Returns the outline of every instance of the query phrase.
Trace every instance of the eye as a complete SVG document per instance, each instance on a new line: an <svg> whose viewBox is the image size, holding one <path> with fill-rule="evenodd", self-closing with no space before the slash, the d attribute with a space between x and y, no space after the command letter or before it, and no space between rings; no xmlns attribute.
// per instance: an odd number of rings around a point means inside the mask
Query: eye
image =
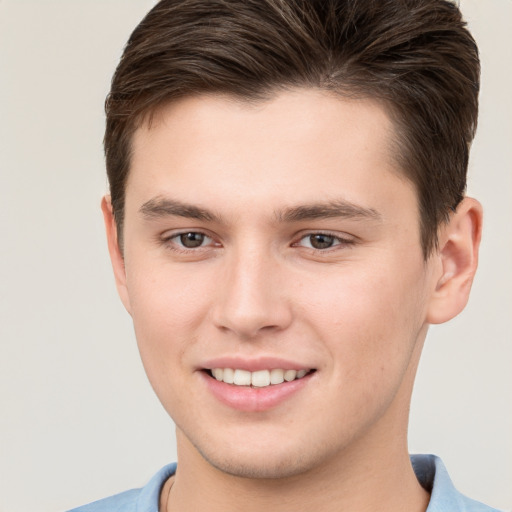
<svg viewBox="0 0 512 512"><path fill-rule="evenodd" d="M213 240L209 237L203 233L197 232L187 232L183 233L177 234L169 238L168 240L183 248L187 249L191 249L198 248L210 244Z"/></svg>
<svg viewBox="0 0 512 512"><path fill-rule="evenodd" d="M349 245L353 243L353 240L346 239L333 235L325 233L313 233L305 236L301 238L297 245L308 248L318 250L324 250L329 249L335 246L342 245Z"/></svg>
<svg viewBox="0 0 512 512"><path fill-rule="evenodd" d="M313 234L306 237L306 239L310 246L315 249L326 249L331 247L335 244L336 240L334 236L323 234Z"/></svg>

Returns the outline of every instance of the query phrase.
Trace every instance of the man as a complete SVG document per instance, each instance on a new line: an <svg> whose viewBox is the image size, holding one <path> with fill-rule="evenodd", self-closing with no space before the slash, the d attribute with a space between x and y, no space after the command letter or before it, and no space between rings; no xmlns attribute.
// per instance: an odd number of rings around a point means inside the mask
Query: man
<svg viewBox="0 0 512 512"><path fill-rule="evenodd" d="M478 51L454 4L446 0L164 0L158 3L132 34L116 72L108 99L105 145L110 194L102 204L118 292L133 321L144 366L157 395L177 426L178 464L165 467L142 490L132 490L78 509L84 511L310 510L328 511L482 511L491 509L460 495L453 487L441 461L433 456L409 456L407 448L408 412L414 377L429 324L449 321L465 307L477 264L482 214L478 201L464 196L469 147L476 127L479 74Z"/></svg>

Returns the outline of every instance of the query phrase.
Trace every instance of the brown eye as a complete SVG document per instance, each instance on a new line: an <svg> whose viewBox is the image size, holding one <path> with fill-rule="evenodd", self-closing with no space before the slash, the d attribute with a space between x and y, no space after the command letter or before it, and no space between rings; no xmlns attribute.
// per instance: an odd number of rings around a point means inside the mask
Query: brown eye
<svg viewBox="0 0 512 512"><path fill-rule="evenodd" d="M208 237L201 233L195 232L189 232L178 235L179 244L186 248L196 248L202 246L204 242Z"/></svg>
<svg viewBox="0 0 512 512"><path fill-rule="evenodd" d="M312 248L317 249L327 249L333 246L337 239L333 236L325 234L314 234L309 236L309 242Z"/></svg>
<svg viewBox="0 0 512 512"><path fill-rule="evenodd" d="M319 251L325 251L329 249L336 248L340 249L353 246L355 242L354 242L353 238L345 237L319 232L313 232L302 237L295 245Z"/></svg>

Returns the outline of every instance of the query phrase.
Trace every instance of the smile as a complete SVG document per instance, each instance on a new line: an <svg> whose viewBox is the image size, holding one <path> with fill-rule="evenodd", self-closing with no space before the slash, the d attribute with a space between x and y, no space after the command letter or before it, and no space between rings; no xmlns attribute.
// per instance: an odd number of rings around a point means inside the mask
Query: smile
<svg viewBox="0 0 512 512"><path fill-rule="evenodd" d="M253 372L241 369L223 368L214 368L209 371L210 375L218 381L237 386L256 387L260 388L292 381L301 379L314 370L301 369L299 370L287 369L288 370L281 369L259 370Z"/></svg>

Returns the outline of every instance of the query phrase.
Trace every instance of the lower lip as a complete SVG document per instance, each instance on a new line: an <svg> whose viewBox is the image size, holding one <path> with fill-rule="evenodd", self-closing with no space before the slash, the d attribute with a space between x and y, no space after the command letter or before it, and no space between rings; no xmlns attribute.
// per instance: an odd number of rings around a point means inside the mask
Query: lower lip
<svg viewBox="0 0 512 512"><path fill-rule="evenodd" d="M206 372L202 371L201 373L206 384L211 393L221 402L234 409L247 412L259 412L271 409L279 405L301 390L308 384L315 372L313 372L300 379L289 382L258 388L259 387L239 386L218 381L210 376Z"/></svg>

